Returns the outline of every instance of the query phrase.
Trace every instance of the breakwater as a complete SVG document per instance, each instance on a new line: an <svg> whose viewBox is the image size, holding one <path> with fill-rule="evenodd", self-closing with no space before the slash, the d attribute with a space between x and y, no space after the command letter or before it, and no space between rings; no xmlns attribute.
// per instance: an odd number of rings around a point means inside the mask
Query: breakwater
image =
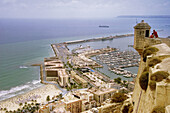
<svg viewBox="0 0 170 113"><path fill-rule="evenodd" d="M119 38L126 37L134 36L134 34L126 34L122 35L118 35L106 37L95 38L83 40L77 40L64 42L64 44L73 44L80 43L89 42L100 41L111 40L115 38Z"/></svg>

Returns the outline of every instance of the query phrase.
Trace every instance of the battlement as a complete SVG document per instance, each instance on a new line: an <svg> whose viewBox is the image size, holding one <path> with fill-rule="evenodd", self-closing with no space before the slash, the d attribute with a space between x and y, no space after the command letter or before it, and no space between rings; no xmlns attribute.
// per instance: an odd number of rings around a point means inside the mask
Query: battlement
<svg viewBox="0 0 170 113"><path fill-rule="evenodd" d="M145 23L143 19L140 24L139 22L135 27L134 25L134 47L139 53L140 54L141 54L145 45L145 44L144 41L145 43L145 38L149 38L150 32L151 27L147 24L149 23Z"/></svg>
<svg viewBox="0 0 170 113"><path fill-rule="evenodd" d="M143 20L135 26L134 27L134 49L136 49L141 56L142 53L144 48L150 46L159 44L164 43L166 43L169 47L170 45L170 39L168 38L158 38L160 37L154 38L150 38L150 32L151 26L147 23L143 22L145 21Z"/></svg>

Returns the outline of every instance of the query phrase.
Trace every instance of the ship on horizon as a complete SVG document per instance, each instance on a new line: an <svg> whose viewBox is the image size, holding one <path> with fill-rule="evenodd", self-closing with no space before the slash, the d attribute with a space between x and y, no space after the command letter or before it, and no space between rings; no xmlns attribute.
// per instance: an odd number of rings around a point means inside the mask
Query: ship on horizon
<svg viewBox="0 0 170 113"><path fill-rule="evenodd" d="M109 28L109 26L107 25L99 25L99 27L105 28Z"/></svg>

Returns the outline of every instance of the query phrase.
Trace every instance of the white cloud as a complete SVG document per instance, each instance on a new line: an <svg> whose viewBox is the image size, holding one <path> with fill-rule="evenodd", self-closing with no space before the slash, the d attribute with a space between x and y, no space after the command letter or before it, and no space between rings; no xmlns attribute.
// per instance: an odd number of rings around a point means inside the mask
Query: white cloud
<svg viewBox="0 0 170 113"><path fill-rule="evenodd" d="M126 15L131 14L139 14L143 15L156 14L169 14L168 10L170 10L169 6L170 2L167 0L147 0L149 1L141 0L0 0L0 17L19 18L101 18L105 17L107 18L119 15L126 14Z"/></svg>

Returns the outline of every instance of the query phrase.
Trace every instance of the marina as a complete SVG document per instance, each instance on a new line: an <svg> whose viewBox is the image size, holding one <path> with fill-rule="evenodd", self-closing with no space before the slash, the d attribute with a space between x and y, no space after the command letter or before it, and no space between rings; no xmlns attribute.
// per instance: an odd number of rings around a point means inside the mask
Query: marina
<svg viewBox="0 0 170 113"><path fill-rule="evenodd" d="M140 57L139 54L133 51L121 51L117 50L117 51L110 52L103 54L97 55L96 57L96 61L100 62L98 63L106 64L108 67L109 71L110 71L116 74L117 75L123 75L123 77L127 77L128 78L130 77L135 78L136 76L136 74L132 73L132 72L125 69L123 68L134 67L138 67L140 61Z"/></svg>

